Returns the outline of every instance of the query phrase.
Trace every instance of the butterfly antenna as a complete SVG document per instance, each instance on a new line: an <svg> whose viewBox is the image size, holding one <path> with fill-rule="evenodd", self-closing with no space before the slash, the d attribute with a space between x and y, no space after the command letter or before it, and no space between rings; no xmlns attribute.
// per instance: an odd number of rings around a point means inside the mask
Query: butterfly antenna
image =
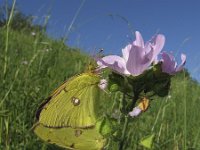
<svg viewBox="0 0 200 150"><path fill-rule="evenodd" d="M97 71L99 67L98 67L96 63L97 59L103 57L103 53L104 49L102 48L100 48L98 52L95 52L96 50L93 51L93 55L90 55L91 57L90 56L91 60L90 58L88 64L86 68L86 72L92 72L92 73L96 72L96 69Z"/></svg>

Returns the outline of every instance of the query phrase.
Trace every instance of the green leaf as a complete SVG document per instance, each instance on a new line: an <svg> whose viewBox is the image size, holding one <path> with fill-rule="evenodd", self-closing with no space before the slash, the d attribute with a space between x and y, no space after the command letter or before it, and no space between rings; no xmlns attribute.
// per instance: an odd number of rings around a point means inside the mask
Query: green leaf
<svg viewBox="0 0 200 150"><path fill-rule="evenodd" d="M151 135L149 135L144 138L140 141L140 145L144 146L146 148L151 149L152 148L153 140L155 135L153 134Z"/></svg>
<svg viewBox="0 0 200 150"><path fill-rule="evenodd" d="M112 84L110 87L110 91L113 92L114 92L118 91L119 87L117 84Z"/></svg>

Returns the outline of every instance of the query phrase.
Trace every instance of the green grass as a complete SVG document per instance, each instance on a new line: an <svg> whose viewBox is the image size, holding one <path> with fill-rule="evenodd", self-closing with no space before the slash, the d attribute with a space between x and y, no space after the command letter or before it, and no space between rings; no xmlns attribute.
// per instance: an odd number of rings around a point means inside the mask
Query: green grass
<svg viewBox="0 0 200 150"><path fill-rule="evenodd" d="M69 77L75 74L83 71L84 67L88 60L88 56L77 49L70 48L62 44L62 41L56 41L49 38L44 35L40 35L32 36L31 33L26 33L15 31L10 31L9 36L7 58L7 69L5 77L2 71L4 66L4 62L5 52L4 53L5 45L6 33L4 29L0 29L1 44L0 47L0 68L1 72L0 77L1 82L0 87L1 91L0 96L0 149L4 148L17 149L37 149L43 145L40 143L30 130L34 122L34 117L36 110L39 105L50 93L54 89Z"/></svg>
<svg viewBox="0 0 200 150"><path fill-rule="evenodd" d="M198 84L189 78L179 77L175 78L172 82L171 91L169 97L155 99L151 104L151 108L140 117L137 118L129 128L129 133L128 137L131 144L130 149L143 149L138 144L141 139L147 135L149 135L155 132L154 149L166 150L171 149L177 150L188 149L192 148L195 149L200 149L199 125L200 123L198 117L200 102L199 103L200 97L199 98L200 89Z"/></svg>
<svg viewBox="0 0 200 150"><path fill-rule="evenodd" d="M55 149L53 145L48 145L40 140L37 136L33 134L31 128L34 123L35 119L34 115L40 103L57 87L68 78L83 71L88 61L88 55L75 48L71 48L63 44L62 40L54 40L42 33L38 33L34 36L27 32L9 30L8 35L5 28L0 28L0 68L1 72L0 77L1 82L0 87L0 149L10 149L17 150L28 149L32 150L47 149ZM137 118L132 119L125 136L127 140L125 143L126 145L124 149L129 150L136 150L145 149L138 144L142 138L153 133L155 134L154 145L154 150L167 150L200 149L200 121L199 117L200 109L200 87L198 83L182 73L173 79L170 93L170 97L160 98L155 98L150 107L147 111ZM3 73L5 62L5 56L6 58L6 74ZM107 99L114 102L117 98ZM113 150L117 148L109 148ZM6 42L6 37L9 40Z"/></svg>

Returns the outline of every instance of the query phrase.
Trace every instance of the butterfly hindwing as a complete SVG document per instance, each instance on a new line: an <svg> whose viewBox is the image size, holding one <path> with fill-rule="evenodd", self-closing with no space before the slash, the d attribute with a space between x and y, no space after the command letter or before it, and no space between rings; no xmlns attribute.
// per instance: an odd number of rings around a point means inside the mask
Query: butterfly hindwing
<svg viewBox="0 0 200 150"><path fill-rule="evenodd" d="M34 128L34 132L41 138L45 141L52 144L55 144L62 147L70 149L89 150L87 149L94 150L98 150L102 149L105 144L106 141L105 140L98 131L95 127L87 129L75 129L70 127L58 128L50 128L46 127L41 124L37 124Z"/></svg>

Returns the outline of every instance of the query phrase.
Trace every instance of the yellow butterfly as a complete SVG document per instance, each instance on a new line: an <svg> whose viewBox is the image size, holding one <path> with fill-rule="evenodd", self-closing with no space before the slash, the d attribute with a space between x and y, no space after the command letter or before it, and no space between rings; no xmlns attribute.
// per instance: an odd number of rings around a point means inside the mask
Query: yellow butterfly
<svg viewBox="0 0 200 150"><path fill-rule="evenodd" d="M101 103L100 96L101 89L99 88L99 84L101 79L99 75L92 72L87 73L83 73L79 75L73 77L67 81L54 91L46 101L42 103L38 110L36 115L37 121L33 128L34 132L42 139L50 143L53 143L62 147L71 149L90 150L99 150L103 148L107 140L100 134L99 128L95 125L99 120L99 116L102 114L99 108Z"/></svg>

